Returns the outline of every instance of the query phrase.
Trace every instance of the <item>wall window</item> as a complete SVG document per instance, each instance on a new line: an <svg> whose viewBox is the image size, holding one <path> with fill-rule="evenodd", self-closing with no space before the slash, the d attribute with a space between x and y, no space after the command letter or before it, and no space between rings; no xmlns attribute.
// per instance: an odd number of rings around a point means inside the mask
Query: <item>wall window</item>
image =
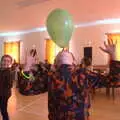
<svg viewBox="0 0 120 120"><path fill-rule="evenodd" d="M18 42L4 42L4 54L9 54L7 55L13 56L11 57L17 61L15 62L20 62L20 41L16 41Z"/></svg>
<svg viewBox="0 0 120 120"><path fill-rule="evenodd" d="M53 64L54 62L54 60L59 51L60 51L63 49L61 48L54 43L51 39L46 39L46 56L45 54L46 58L44 59L47 59L50 64Z"/></svg>
<svg viewBox="0 0 120 120"><path fill-rule="evenodd" d="M118 33L113 34L110 33L106 34L108 39L108 44L111 44L111 40L113 43L117 43L116 48L116 56L117 60L120 60L120 33L116 34Z"/></svg>

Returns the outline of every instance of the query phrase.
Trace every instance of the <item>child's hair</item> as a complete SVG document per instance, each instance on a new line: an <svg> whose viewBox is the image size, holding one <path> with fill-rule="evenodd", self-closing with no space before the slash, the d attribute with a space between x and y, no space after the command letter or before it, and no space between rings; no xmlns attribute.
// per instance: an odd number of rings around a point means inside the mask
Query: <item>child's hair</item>
<svg viewBox="0 0 120 120"><path fill-rule="evenodd" d="M91 65L92 63L91 58L87 57L84 57L83 59L83 63L86 67Z"/></svg>
<svg viewBox="0 0 120 120"><path fill-rule="evenodd" d="M3 60L3 59L7 57L10 58L10 59L12 63L12 57L11 56L6 54L7 55L3 55L1 59L1 63Z"/></svg>

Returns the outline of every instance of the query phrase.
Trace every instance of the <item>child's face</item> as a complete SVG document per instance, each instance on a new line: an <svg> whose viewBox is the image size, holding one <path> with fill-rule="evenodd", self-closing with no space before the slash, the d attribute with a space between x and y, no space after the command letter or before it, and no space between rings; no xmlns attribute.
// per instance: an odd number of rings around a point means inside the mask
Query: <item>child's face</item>
<svg viewBox="0 0 120 120"><path fill-rule="evenodd" d="M1 62L2 68L7 68L11 67L12 63L11 58L7 57L4 57L2 61Z"/></svg>

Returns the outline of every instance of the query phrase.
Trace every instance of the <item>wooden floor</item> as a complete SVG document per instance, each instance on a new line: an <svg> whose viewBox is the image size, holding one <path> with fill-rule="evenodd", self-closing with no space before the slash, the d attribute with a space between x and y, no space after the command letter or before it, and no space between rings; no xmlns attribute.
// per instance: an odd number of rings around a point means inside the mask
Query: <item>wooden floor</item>
<svg viewBox="0 0 120 120"><path fill-rule="evenodd" d="M14 87L13 92L13 94L11 98L9 100L9 114L11 119L9 120L48 120L47 99L47 93L42 94L34 96L24 96L18 93L18 92ZM117 96L114 101L112 98L110 98L106 97L105 92L106 91L102 89L101 91L97 91L96 95L94 99L93 101L92 99L91 115L91 119L89 120L120 120L120 90L118 89L117 88L116 95ZM1 118L0 120L2 120Z"/></svg>

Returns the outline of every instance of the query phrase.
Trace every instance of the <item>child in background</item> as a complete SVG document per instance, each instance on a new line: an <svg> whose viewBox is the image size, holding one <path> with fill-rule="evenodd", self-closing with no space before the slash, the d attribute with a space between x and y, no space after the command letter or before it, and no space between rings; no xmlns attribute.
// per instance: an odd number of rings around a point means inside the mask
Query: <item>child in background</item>
<svg viewBox="0 0 120 120"><path fill-rule="evenodd" d="M8 99L10 98L11 94L12 82L13 84L12 79L11 69L12 63L12 57L9 55L4 55L3 57L2 55L1 61L0 76L0 109L2 116L3 120L9 120L9 118L7 110Z"/></svg>

